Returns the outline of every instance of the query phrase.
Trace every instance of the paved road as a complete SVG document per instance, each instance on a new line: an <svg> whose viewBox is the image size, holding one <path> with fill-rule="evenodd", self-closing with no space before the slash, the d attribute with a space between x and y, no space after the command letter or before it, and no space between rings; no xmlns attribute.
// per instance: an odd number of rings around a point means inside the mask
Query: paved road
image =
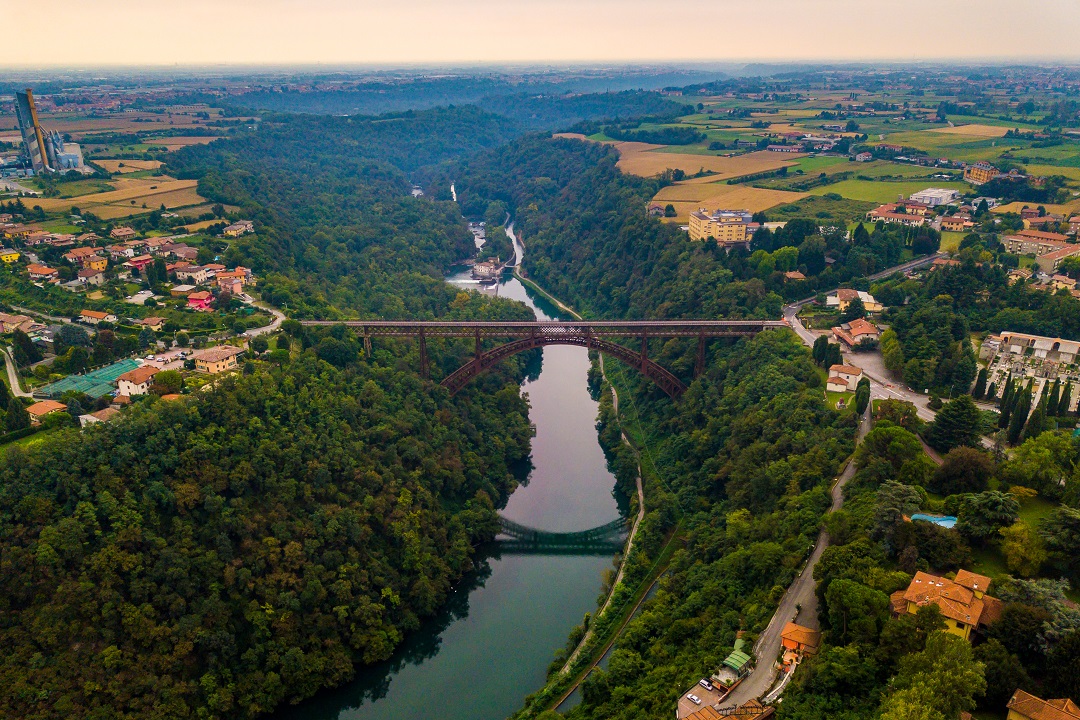
<svg viewBox="0 0 1080 720"><path fill-rule="evenodd" d="M15 396L28 398L32 397L32 393L23 391L20 384L16 367L14 362L7 349L0 348L0 354L3 354L5 362L9 387Z"/></svg>
<svg viewBox="0 0 1080 720"><path fill-rule="evenodd" d="M245 335L249 337L253 337L274 332L279 328L281 324L286 318L285 314L273 307L265 303L249 299L243 301L247 304L269 312L273 316L271 321L268 325L257 328L253 328L246 331Z"/></svg>
<svg viewBox="0 0 1080 720"><path fill-rule="evenodd" d="M776 680L777 672L775 660L779 657L781 650L781 633L785 624L791 620L818 630L816 584L813 578L813 571L828 543L828 534L822 530L806 563L805 567L786 592L770 622L754 646L755 668L723 702L724 706L740 705L752 699L757 699L766 694ZM855 473L855 464L850 460L831 489L832 501L829 512L837 511L843 504L842 489ZM869 406L860 421L856 437L856 444L861 442L870 428Z"/></svg>

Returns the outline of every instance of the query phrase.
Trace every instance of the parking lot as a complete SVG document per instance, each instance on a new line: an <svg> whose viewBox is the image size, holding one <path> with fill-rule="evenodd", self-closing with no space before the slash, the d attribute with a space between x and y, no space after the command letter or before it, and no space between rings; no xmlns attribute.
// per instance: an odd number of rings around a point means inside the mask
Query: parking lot
<svg viewBox="0 0 1080 720"><path fill-rule="evenodd" d="M677 713L679 718L683 718L699 710L704 707L717 704L722 696L722 691L719 692L715 689L711 691L697 684L693 687L684 691L678 702L678 709ZM687 697L692 694L700 700L700 704L695 703Z"/></svg>
<svg viewBox="0 0 1080 720"><path fill-rule="evenodd" d="M151 360L144 355L142 361L144 365L155 367L161 370L178 370L183 368L183 364L185 357L182 353L192 353L190 349L173 348L159 353L152 353L155 359Z"/></svg>

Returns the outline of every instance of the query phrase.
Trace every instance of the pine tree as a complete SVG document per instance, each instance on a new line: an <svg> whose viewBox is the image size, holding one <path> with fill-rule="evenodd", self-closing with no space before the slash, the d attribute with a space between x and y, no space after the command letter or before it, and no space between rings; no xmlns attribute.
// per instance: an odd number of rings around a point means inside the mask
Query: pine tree
<svg viewBox="0 0 1080 720"><path fill-rule="evenodd" d="M1072 398L1072 388L1071 381L1067 381L1062 393L1057 410L1057 415L1060 417L1064 417L1069 415Z"/></svg>
<svg viewBox="0 0 1080 720"><path fill-rule="evenodd" d="M927 431L927 443L943 453L959 446L973 446L977 443L979 435L980 414L971 397L966 395L961 395L944 405Z"/></svg>
<svg viewBox="0 0 1080 720"><path fill-rule="evenodd" d="M979 370L972 394L972 397L976 399L982 399L985 393L988 373L986 368L984 367Z"/></svg>
<svg viewBox="0 0 1080 720"><path fill-rule="evenodd" d="M1020 393L1015 405L1011 410L1011 415L1008 426L1008 439L1011 444L1016 444L1020 438L1031 408L1032 396L1030 388L1024 388Z"/></svg>
<svg viewBox="0 0 1080 720"><path fill-rule="evenodd" d="M1003 391L999 407L1003 412L1010 401L1014 390L1012 377L1010 373L1004 382Z"/></svg>
<svg viewBox="0 0 1080 720"><path fill-rule="evenodd" d="M812 351L812 357L815 363L819 365L822 365L826 359L827 349L829 342L827 336L822 335L815 340Z"/></svg>
<svg viewBox="0 0 1080 720"><path fill-rule="evenodd" d="M991 382L984 399L988 402L993 402L996 398L996 383Z"/></svg>
<svg viewBox="0 0 1080 720"><path fill-rule="evenodd" d="M8 432L20 430L30 427L30 418L23 403L16 396L11 396L8 401L5 425Z"/></svg>
<svg viewBox="0 0 1080 720"><path fill-rule="evenodd" d="M11 397L8 387L4 380L0 377L0 407L6 407Z"/></svg>
<svg viewBox="0 0 1080 720"><path fill-rule="evenodd" d="M1048 402L1044 394L1043 399L1039 402L1035 410L1030 416L1021 437L1025 440L1036 437L1043 433L1048 427L1048 423L1046 410Z"/></svg>
<svg viewBox="0 0 1080 720"><path fill-rule="evenodd" d="M999 420L999 429L1005 429L1009 427L1010 420L1013 407L1017 394L1012 380L1009 379L1005 387L1000 405L1001 414Z"/></svg>
<svg viewBox="0 0 1080 720"><path fill-rule="evenodd" d="M1044 402L1040 403L1047 415L1055 413L1060 402L1060 379L1055 379L1048 398L1044 392Z"/></svg>

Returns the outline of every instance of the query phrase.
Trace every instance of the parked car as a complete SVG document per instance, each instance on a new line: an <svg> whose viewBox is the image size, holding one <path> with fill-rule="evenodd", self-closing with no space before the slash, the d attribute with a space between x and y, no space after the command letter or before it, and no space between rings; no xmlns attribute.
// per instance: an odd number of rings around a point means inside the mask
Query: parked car
<svg viewBox="0 0 1080 720"><path fill-rule="evenodd" d="M700 706L701 702L699 697L689 692L686 697L694 703Z"/></svg>
<svg viewBox="0 0 1080 720"><path fill-rule="evenodd" d="M706 679L701 679L698 684L707 690L712 691L714 690L714 686Z"/></svg>

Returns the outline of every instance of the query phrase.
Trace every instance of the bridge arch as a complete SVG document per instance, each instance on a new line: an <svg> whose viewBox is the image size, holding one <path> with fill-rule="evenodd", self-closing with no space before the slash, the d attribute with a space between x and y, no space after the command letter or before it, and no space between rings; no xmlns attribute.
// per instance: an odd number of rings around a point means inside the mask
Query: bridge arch
<svg viewBox="0 0 1080 720"><path fill-rule="evenodd" d="M454 394L487 369L506 358L525 351L550 345L566 345L582 347L606 353L618 358L628 365L639 370L672 398L676 398L687 389L685 384L669 371L647 357L646 348L647 337L642 339L642 351L637 352L616 343L587 335L549 334L537 334L533 336L510 341L478 354L470 361L446 377L441 384Z"/></svg>

